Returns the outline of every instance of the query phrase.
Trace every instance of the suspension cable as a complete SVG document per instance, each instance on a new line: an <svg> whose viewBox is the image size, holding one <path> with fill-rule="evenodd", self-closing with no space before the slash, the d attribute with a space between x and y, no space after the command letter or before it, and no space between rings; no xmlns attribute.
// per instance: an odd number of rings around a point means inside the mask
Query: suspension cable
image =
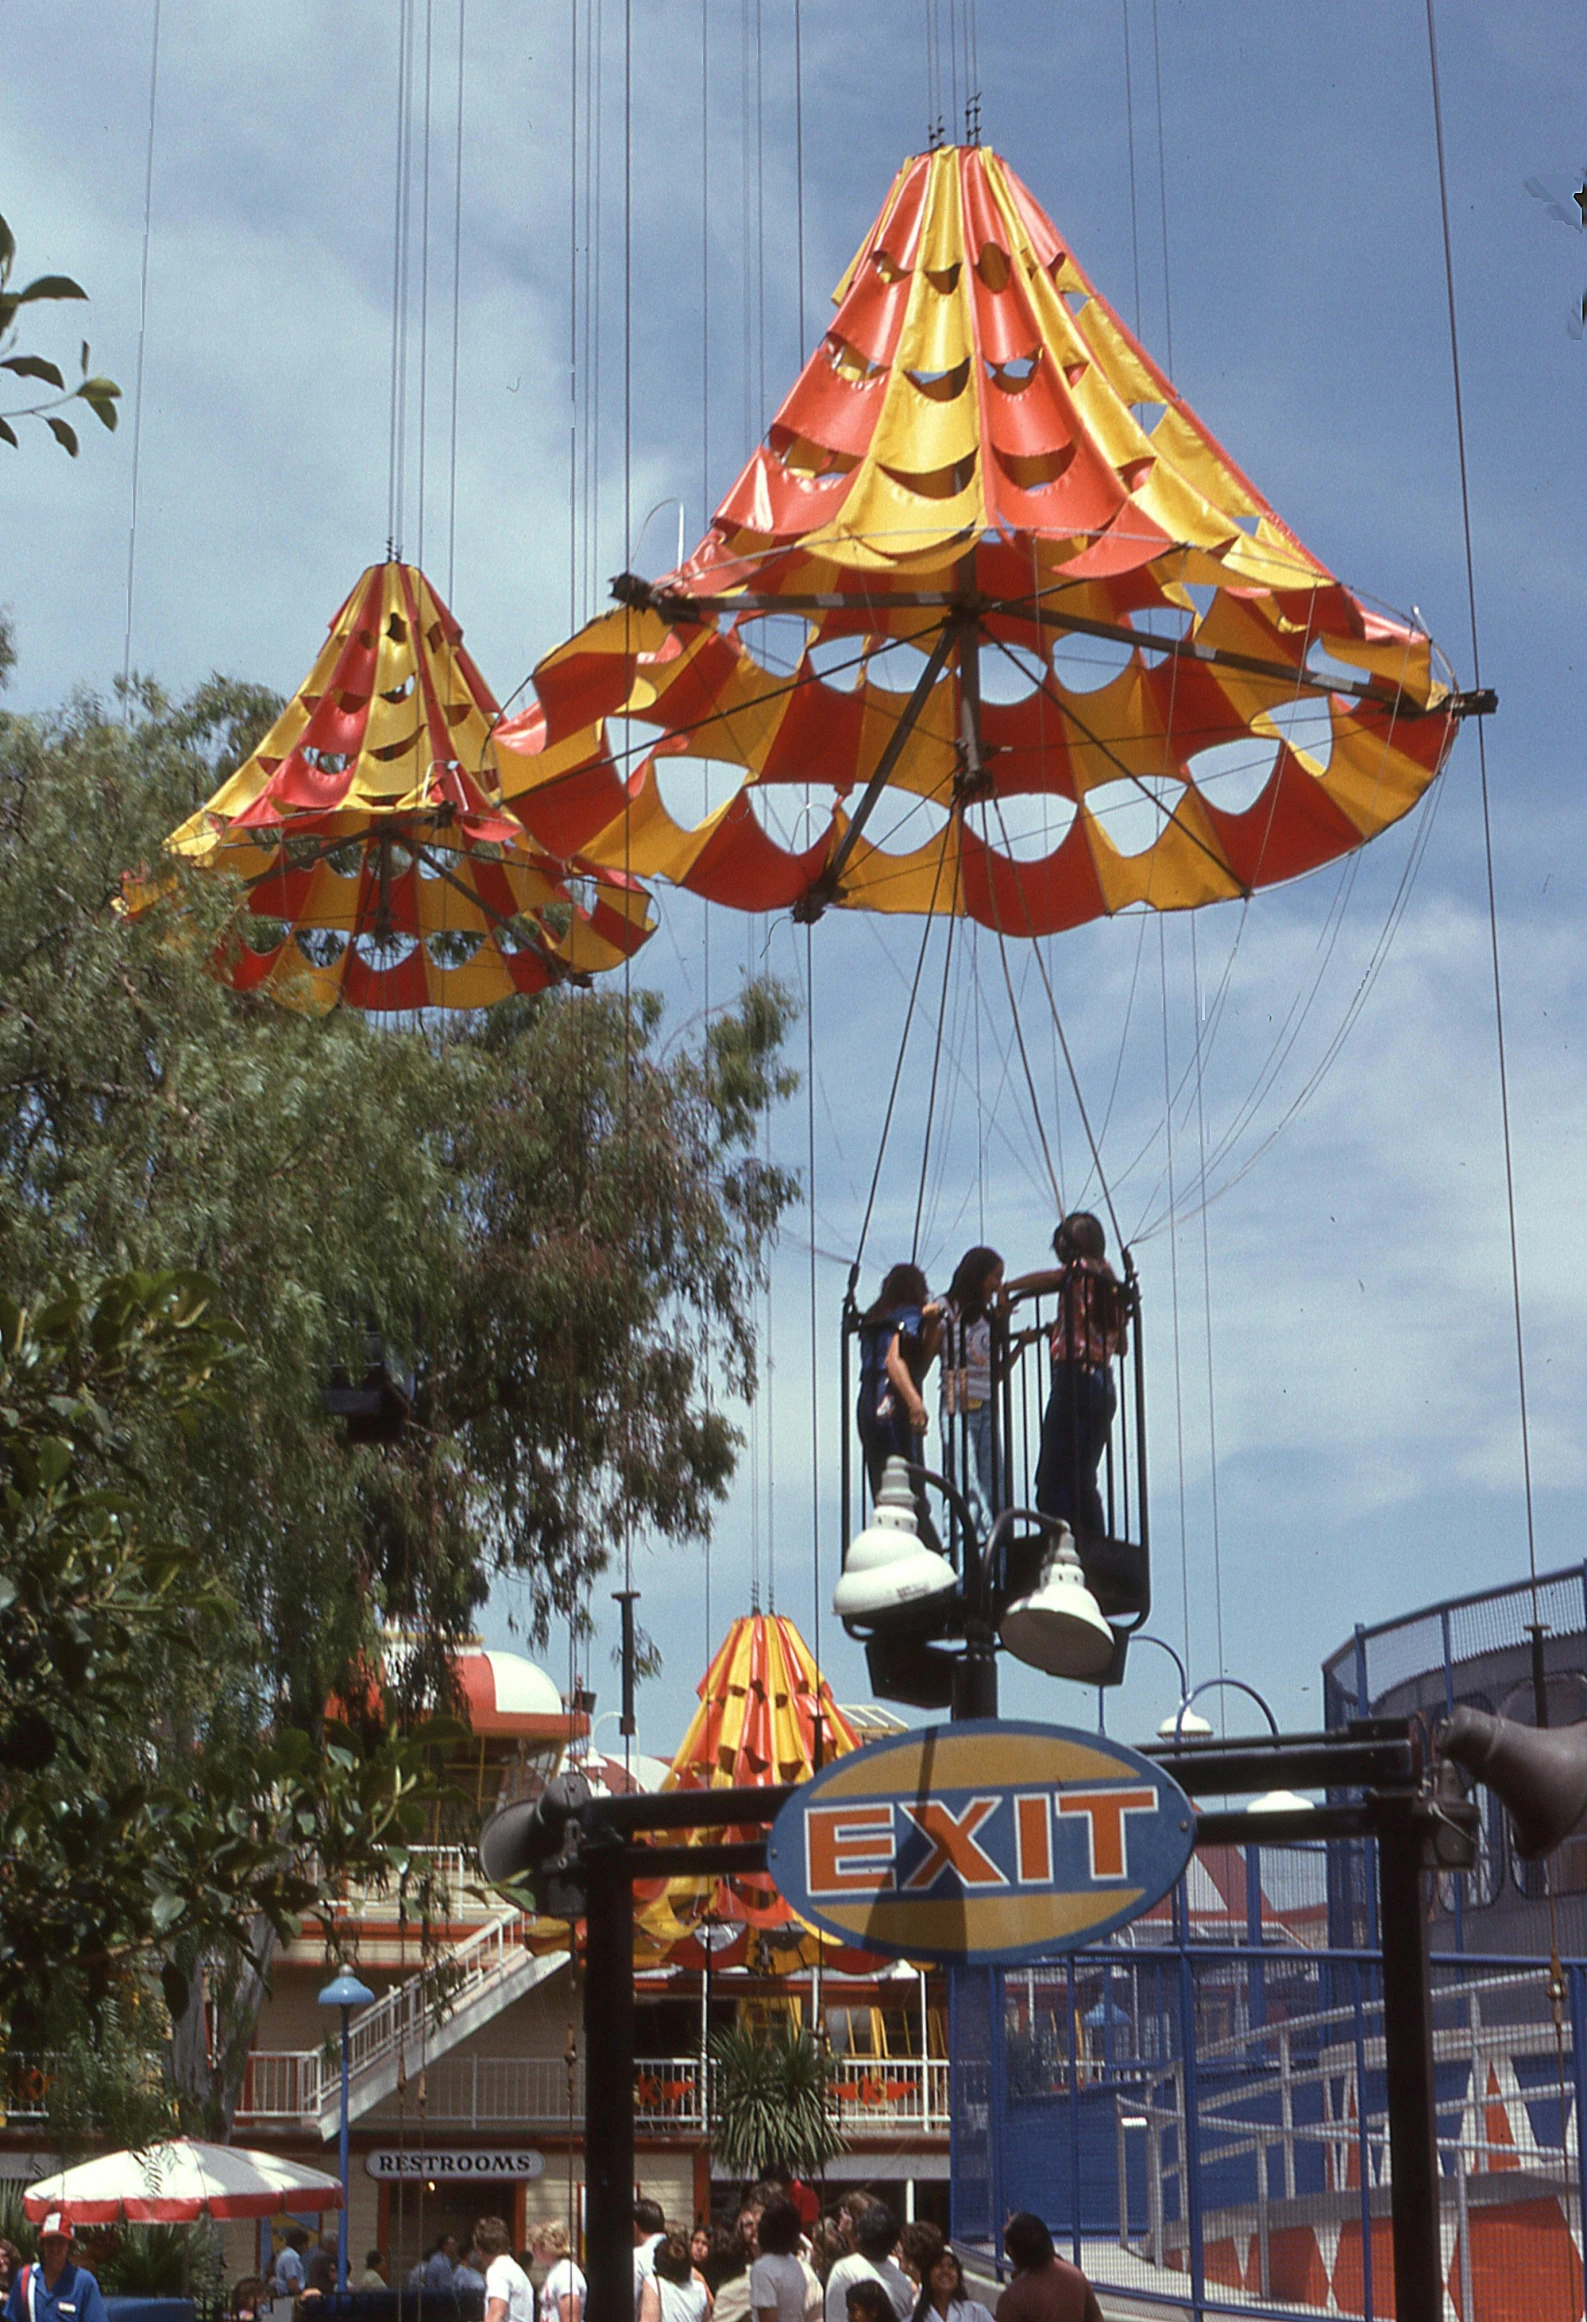
<svg viewBox="0 0 1587 2322"><path fill-rule="evenodd" d="M454 588L456 523L459 378L461 249L461 214L464 150L464 115L466 0L458 0L453 263L453 282L447 552L447 597L450 605ZM574 173L570 170L570 186L574 185Z"/></svg>
<svg viewBox="0 0 1587 2322"><path fill-rule="evenodd" d="M1490 802L1483 719L1476 721L1504 1167L1527 1539L1534 1623L1539 1619L1538 1582L1515 1189ZM1481 687L1480 642L1445 147L1433 0L1425 0L1447 303L1473 683Z"/></svg>
<svg viewBox="0 0 1587 2322"><path fill-rule="evenodd" d="M1220 1519L1219 1513L1208 1207L1206 1196L1206 1147L1203 1090L1204 1075L1201 1033L1199 967L1195 914L1190 925L1196 1105L1200 1172L1200 1215L1202 1244L1209 1438L1209 1464L1218 1676L1225 1675Z"/></svg>
<svg viewBox="0 0 1587 2322"><path fill-rule="evenodd" d="M129 527L125 595L125 625L122 676L124 718L130 713L126 690L130 683L141 450L141 434L151 231L161 13L161 0L154 0L139 302L139 322L134 389Z"/></svg>
<svg viewBox="0 0 1587 2322"><path fill-rule="evenodd" d="M921 944L910 988L904 1023L870 1187L849 1278L851 1290L859 1275L878 1190L931 932L944 858L940 853L931 896L925 916Z"/></svg>

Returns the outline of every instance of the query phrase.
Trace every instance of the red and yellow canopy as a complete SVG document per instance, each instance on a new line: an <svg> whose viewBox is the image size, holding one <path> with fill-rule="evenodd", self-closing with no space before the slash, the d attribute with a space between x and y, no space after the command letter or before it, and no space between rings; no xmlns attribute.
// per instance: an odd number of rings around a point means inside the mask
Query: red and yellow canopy
<svg viewBox="0 0 1587 2322"><path fill-rule="evenodd" d="M560 977L609 970L638 949L652 929L644 890L620 869L588 865L537 844L501 806L494 743L499 707L463 646L461 628L419 568L393 560L367 569L334 618L315 667L256 751L167 842L173 852L242 881L246 906L220 964L228 981L318 1012L340 1003L375 1010L486 1006L512 993L536 992Z"/></svg>
<svg viewBox="0 0 1587 2322"><path fill-rule="evenodd" d="M781 1615L757 1613L734 1620L698 1687L699 1707L673 1760L665 1791L770 1786L805 1781L823 1764L860 1746L794 1623ZM636 1886L636 1957L663 1955L705 1925L788 1931L797 1944L803 1927L764 1875L725 1878L679 1879ZM700 1830L701 1842L730 1843L764 1836L761 1826L754 1829Z"/></svg>
<svg viewBox="0 0 1587 2322"><path fill-rule="evenodd" d="M540 843L633 877L660 877L737 907L967 913L1003 933L1041 935L1132 906L1184 909L1286 880L1354 849L1408 811L1442 767L1463 705L1420 627L1370 610L1298 541L1102 298L1027 189L990 150L943 148L908 161L836 292L834 320L690 561L656 587L625 576L620 603L539 664L536 705L498 733L503 801ZM729 797L700 817L697 761L738 774Z"/></svg>

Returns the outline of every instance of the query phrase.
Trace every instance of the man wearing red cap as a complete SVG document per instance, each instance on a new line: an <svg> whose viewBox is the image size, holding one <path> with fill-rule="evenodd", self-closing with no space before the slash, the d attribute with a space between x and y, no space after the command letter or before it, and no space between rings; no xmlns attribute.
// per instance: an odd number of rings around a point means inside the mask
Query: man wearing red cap
<svg viewBox="0 0 1587 2322"><path fill-rule="evenodd" d="M94 2275L72 2261L74 2230L69 2214L57 2208L47 2213L38 2228L39 2262L24 2267L12 2285L5 2307L5 2322L107 2322L105 2303Z"/></svg>

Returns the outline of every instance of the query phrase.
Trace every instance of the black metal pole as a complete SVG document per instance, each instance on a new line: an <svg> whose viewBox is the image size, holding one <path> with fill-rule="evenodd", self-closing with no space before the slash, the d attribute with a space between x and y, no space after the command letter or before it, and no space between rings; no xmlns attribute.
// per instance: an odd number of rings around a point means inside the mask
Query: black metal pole
<svg viewBox="0 0 1587 2322"><path fill-rule="evenodd" d="M586 2070L585 2142L587 2322L633 2322L632 2217L634 2194L633 2066L634 2032L632 1886L622 1844L598 1837L586 1849L587 1894L584 2023Z"/></svg>
<svg viewBox="0 0 1587 2322"><path fill-rule="evenodd" d="M1424 1906L1420 1824L1411 1797L1380 1799L1378 1806L1378 1871L1383 1969L1386 2087L1392 2185L1392 2237L1397 2322L1442 2322L1444 2311L1440 2238L1440 2179L1437 2153L1430 1973Z"/></svg>

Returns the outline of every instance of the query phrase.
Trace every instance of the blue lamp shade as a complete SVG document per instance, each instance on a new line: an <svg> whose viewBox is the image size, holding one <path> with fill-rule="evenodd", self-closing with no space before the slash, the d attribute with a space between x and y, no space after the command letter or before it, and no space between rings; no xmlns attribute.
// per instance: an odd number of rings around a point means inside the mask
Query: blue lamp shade
<svg viewBox="0 0 1587 2322"><path fill-rule="evenodd" d="M317 2004L330 2007L353 2007L373 2004L376 1995L354 1974L344 1971L318 1993Z"/></svg>

